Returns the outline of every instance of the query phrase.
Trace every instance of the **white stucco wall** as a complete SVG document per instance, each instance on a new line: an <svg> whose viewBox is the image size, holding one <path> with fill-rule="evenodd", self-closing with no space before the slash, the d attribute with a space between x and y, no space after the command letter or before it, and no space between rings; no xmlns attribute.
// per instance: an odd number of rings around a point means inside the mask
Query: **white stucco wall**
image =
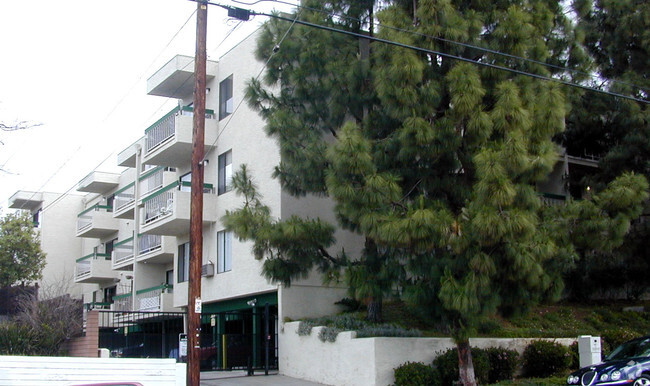
<svg viewBox="0 0 650 386"><path fill-rule="evenodd" d="M322 342L318 336L323 327L314 327L309 336L301 336L297 334L299 322L283 323L279 337L281 350L279 361L281 374L327 385L345 386L350 385L368 385L387 386L394 382L394 369L407 362L415 362L430 363L440 354L456 346L450 338L393 338L387 337L365 338L356 338L356 332L340 332L335 342ZM521 353L535 338L470 338L470 346L479 348L500 347L515 350ZM577 339L554 339L552 340L567 346L573 343Z"/></svg>

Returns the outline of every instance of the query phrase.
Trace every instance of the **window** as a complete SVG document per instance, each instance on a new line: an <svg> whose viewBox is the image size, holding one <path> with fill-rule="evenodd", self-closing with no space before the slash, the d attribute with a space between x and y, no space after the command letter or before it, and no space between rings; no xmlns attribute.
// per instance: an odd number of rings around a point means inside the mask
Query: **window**
<svg viewBox="0 0 650 386"><path fill-rule="evenodd" d="M217 273L221 273L231 271L232 267L232 232L226 231L221 231L217 233L217 258L218 262Z"/></svg>
<svg viewBox="0 0 650 386"><path fill-rule="evenodd" d="M232 189L232 151L230 150L218 156L218 195L228 192Z"/></svg>
<svg viewBox="0 0 650 386"><path fill-rule="evenodd" d="M32 216L32 222L33 220L34 227L39 228L41 227L41 223L42 209L38 209Z"/></svg>
<svg viewBox="0 0 650 386"><path fill-rule="evenodd" d="M173 287L173 270L167 270L166 273L166 278L165 283L168 285L172 285Z"/></svg>
<svg viewBox="0 0 650 386"><path fill-rule="evenodd" d="M188 281L189 277L190 250L190 246L189 242L179 245L178 256L177 269L178 273L177 278L177 282L183 282Z"/></svg>
<svg viewBox="0 0 650 386"><path fill-rule="evenodd" d="M233 80L232 75L221 82L220 81L219 92L219 120L223 119L229 115L233 112Z"/></svg>
<svg viewBox="0 0 650 386"><path fill-rule="evenodd" d="M113 303L113 298L116 294L116 286L114 286L110 287L104 288L103 301L107 303Z"/></svg>

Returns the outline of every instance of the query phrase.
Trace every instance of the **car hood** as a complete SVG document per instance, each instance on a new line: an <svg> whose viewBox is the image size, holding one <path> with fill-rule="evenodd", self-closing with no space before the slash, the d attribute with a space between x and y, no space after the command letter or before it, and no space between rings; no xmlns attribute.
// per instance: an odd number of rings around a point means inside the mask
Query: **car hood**
<svg viewBox="0 0 650 386"><path fill-rule="evenodd" d="M605 373L616 370L619 370L630 367L636 367L640 365L645 368L650 367L650 358L646 357L639 357L637 358L633 358L621 360L606 361L606 362L585 367L573 373L574 374L580 374L584 373L588 371L595 371L600 374Z"/></svg>

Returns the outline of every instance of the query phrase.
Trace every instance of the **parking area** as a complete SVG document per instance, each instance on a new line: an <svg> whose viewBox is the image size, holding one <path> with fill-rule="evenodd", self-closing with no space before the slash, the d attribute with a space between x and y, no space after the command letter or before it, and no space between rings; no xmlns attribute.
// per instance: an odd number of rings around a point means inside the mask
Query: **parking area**
<svg viewBox="0 0 650 386"><path fill-rule="evenodd" d="M262 372L248 377L245 371L229 371L227 372L201 372L201 378L200 385L205 386L235 386L254 385L283 386L323 386L321 384L288 377L275 373L271 373L267 376Z"/></svg>

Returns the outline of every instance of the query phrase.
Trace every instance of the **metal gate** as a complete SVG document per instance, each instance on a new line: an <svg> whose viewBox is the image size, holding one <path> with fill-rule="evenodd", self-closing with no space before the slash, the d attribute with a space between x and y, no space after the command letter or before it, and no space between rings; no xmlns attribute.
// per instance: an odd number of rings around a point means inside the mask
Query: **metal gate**
<svg viewBox="0 0 650 386"><path fill-rule="evenodd" d="M277 309L274 305L244 310L201 314L201 371L244 369L248 371L278 369L278 326ZM100 310L99 315L99 347L109 349L111 357L150 358L175 358L180 361L185 361L186 357L180 357L179 337L185 333L186 312L127 312Z"/></svg>
<svg viewBox="0 0 650 386"><path fill-rule="evenodd" d="M184 330L185 313L157 312L123 312L102 310L99 314L99 348L108 348L112 357L147 358L160 358L177 357L179 341L178 337Z"/></svg>
<svg viewBox="0 0 650 386"><path fill-rule="evenodd" d="M238 311L202 314L201 321L201 370L230 370L234 369L261 370L278 369L278 318L274 308L267 307Z"/></svg>

